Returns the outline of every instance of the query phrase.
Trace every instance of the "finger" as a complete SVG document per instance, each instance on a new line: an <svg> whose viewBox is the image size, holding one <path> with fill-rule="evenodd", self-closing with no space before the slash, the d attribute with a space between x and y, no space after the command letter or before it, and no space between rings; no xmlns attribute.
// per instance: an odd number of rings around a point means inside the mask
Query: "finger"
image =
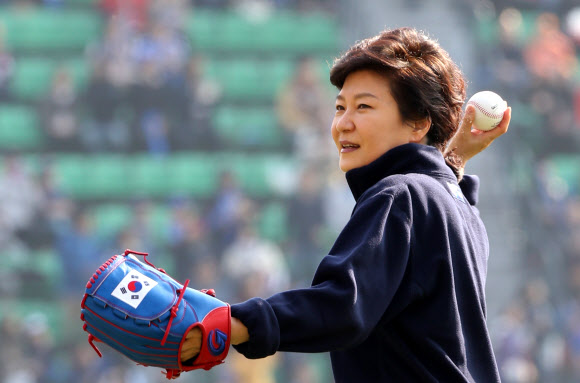
<svg viewBox="0 0 580 383"><path fill-rule="evenodd" d="M472 105L468 105L467 107L461 123L460 130L463 132L467 132L467 133L471 132L475 115L475 107Z"/></svg>
<svg viewBox="0 0 580 383"><path fill-rule="evenodd" d="M511 118L511 107L508 107L504 113L502 120L500 122L497 127L488 131L484 132L484 133L489 139L493 140L506 133L508 129Z"/></svg>
<svg viewBox="0 0 580 383"><path fill-rule="evenodd" d="M511 107L508 107L504 113L503 119L502 120L498 126L498 135L505 134L509 128L509 124L511 120Z"/></svg>

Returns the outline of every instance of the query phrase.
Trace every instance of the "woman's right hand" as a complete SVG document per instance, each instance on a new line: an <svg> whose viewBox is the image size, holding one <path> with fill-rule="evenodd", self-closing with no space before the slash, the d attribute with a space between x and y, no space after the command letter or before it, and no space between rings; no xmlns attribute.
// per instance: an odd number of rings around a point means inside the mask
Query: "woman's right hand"
<svg viewBox="0 0 580 383"><path fill-rule="evenodd" d="M445 154L452 152L460 158L463 168L467 161L485 149L497 138L507 132L511 118L511 107L508 107L504 113L503 118L499 125L494 129L487 131L481 131L473 128L473 123L475 115L475 106L468 105L460 127L456 133L450 141Z"/></svg>

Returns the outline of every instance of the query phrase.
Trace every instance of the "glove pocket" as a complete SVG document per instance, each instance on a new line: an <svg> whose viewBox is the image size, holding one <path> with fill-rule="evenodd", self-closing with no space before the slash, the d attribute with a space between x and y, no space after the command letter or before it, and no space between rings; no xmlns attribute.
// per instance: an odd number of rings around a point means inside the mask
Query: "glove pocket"
<svg viewBox="0 0 580 383"><path fill-rule="evenodd" d="M146 322L168 316L170 310L175 304L178 298L176 282L161 272L130 257L125 257L109 269L100 282L87 291L87 293L105 304L134 319Z"/></svg>

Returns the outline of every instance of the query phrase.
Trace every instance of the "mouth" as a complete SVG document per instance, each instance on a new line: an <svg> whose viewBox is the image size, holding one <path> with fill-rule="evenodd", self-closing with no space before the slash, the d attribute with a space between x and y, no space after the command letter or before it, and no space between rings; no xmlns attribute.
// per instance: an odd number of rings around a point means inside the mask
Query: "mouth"
<svg viewBox="0 0 580 383"><path fill-rule="evenodd" d="M361 146L350 142L345 141L341 141L340 144L340 152L343 153L348 153L356 150Z"/></svg>

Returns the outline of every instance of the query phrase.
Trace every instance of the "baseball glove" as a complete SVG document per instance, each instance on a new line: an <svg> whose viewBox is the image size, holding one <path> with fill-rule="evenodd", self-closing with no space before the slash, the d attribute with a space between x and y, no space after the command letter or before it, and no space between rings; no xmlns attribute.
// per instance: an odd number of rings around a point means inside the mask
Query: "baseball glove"
<svg viewBox="0 0 580 383"><path fill-rule="evenodd" d="M195 290L187 287L189 280L182 285L167 275L163 269L158 269L146 259L147 253L126 250L123 255L115 255L98 268L87 284L85 293L81 303L81 318L84 322L83 329L89 333L88 340L99 356L103 356L94 342L103 342L137 363L143 365L164 368L168 379L178 377L182 372L202 368L208 370L214 366L223 362L228 353L230 342L230 306L214 297L213 290ZM181 356L183 343L189 331L196 327L201 330L202 338L200 353L189 361L182 363ZM141 262L135 255L141 255L146 263Z"/></svg>

